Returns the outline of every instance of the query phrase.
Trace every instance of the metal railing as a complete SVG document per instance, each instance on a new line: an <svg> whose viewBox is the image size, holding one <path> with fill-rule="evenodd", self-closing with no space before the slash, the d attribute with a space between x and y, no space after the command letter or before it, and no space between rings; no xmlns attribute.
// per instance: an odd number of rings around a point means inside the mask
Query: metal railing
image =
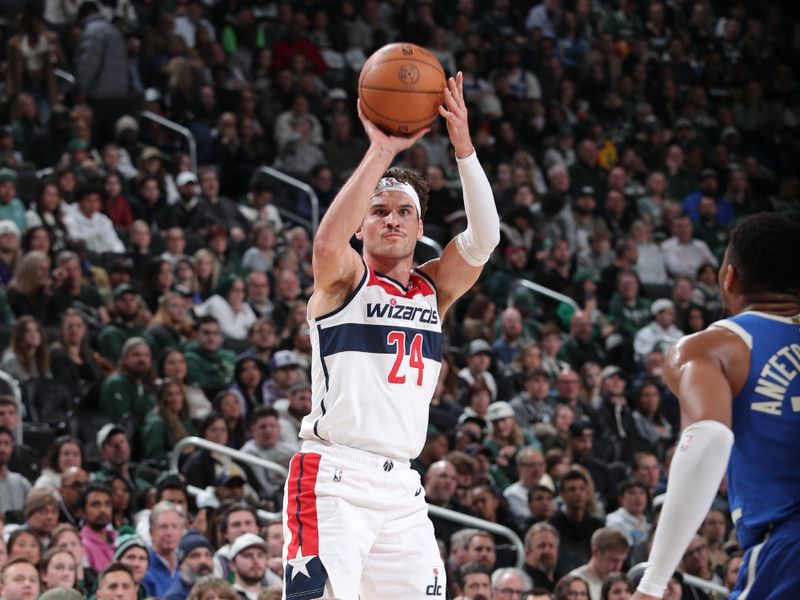
<svg viewBox="0 0 800 600"><path fill-rule="evenodd" d="M69 86L74 87L76 83L74 75L69 72L59 68L55 68L53 72L56 78L60 79L69 85Z"/></svg>
<svg viewBox="0 0 800 600"><path fill-rule="evenodd" d="M704 592L712 594L713 600L723 600L728 597L729 593L727 588L718 584L682 572L683 582L685 585L699 589ZM639 577L646 567L646 563L639 563L629 569L627 575L629 579L634 580Z"/></svg>
<svg viewBox="0 0 800 600"><path fill-rule="evenodd" d="M288 475L288 470L284 467L278 464L256 456L194 436L183 438L183 439L176 443L169 458L169 466L171 471L178 471L178 461L182 450L188 446L192 446L220 453L225 454L238 461L258 466L267 470L275 472L286 478Z"/></svg>
<svg viewBox="0 0 800 600"><path fill-rule="evenodd" d="M513 306L514 296L515 291L519 288L524 288L534 292L551 298L567 304L576 311L580 311L580 307L572 298L541 285L525 279L517 279L512 282L509 287L508 306Z"/></svg>
<svg viewBox="0 0 800 600"><path fill-rule="evenodd" d="M504 526L494 523L469 515L434 505L428 503L428 511L430 515L462 524L466 526L487 531L489 532L509 539L516 552L516 561L515 566L521 569L524 563L525 553L524 544L517 534L512 530Z"/></svg>
<svg viewBox="0 0 800 600"><path fill-rule="evenodd" d="M171 120L167 119L162 116L147 110L140 112L140 118L149 120L170 130L183 137L186 141L193 171L197 172L197 152L196 143L193 134L186 128Z"/></svg>
<svg viewBox="0 0 800 600"><path fill-rule="evenodd" d="M419 243L431 248L440 258L443 252L443 247L435 240L427 236L423 236L419 241Z"/></svg>
<svg viewBox="0 0 800 600"><path fill-rule="evenodd" d="M312 239L316 233L319 223L319 199L312 187L306 183L295 178L277 169L267 166L257 168L257 172L267 175L297 189L308 194L311 204L311 219L310 226ZM289 216L295 217L291 212Z"/></svg>
<svg viewBox="0 0 800 600"><path fill-rule="evenodd" d="M227 455L238 461L263 468L278 473L284 477L288 477L288 470L277 463L221 445L199 437L189 436L176 443L169 457L169 467L171 471L178 472L178 461L183 449L192 446ZM485 530L508 539L516 551L516 567L521 568L525 555L523 543L517 534L509 528L475 517L433 505L428 504L428 511L430 515L462 524L469 527ZM265 520L280 518L280 513L271 513L260 509L259 514ZM193 496L197 496L203 490L194 486L187 486L187 492Z"/></svg>

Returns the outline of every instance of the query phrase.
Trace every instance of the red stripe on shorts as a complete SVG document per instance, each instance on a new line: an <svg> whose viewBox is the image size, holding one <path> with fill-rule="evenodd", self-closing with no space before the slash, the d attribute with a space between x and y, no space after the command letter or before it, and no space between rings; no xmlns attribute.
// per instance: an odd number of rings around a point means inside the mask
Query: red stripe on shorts
<svg viewBox="0 0 800 600"><path fill-rule="evenodd" d="M300 546L305 557L319 554L318 535L318 525L315 488L321 455L314 453L301 453L294 456L290 465L290 472L287 484L289 487L287 512L288 524L291 534L291 538L288 550L288 557L295 557Z"/></svg>

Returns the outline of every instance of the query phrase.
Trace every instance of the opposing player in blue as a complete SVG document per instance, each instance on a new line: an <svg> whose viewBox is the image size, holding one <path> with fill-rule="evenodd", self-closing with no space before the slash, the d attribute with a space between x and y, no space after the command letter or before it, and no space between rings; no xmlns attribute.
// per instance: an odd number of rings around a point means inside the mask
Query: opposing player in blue
<svg viewBox="0 0 800 600"><path fill-rule="evenodd" d="M800 386L800 225L777 214L758 214L744 220L732 231L719 276L722 299L730 317L715 323L702 332L683 338L669 353L665 371L667 383L680 399L683 432L671 466L666 497L647 566L634 600L660 600L669 579L708 510L727 467L729 504L745 558L731 600L788 600L800 597Z"/></svg>
<svg viewBox="0 0 800 600"><path fill-rule="evenodd" d="M421 451L426 437L429 406L441 366L442 322L447 309L473 285L499 240L499 221L490 185L472 146L460 74L449 80L440 114L445 118L463 188L468 227L446 246L441 256L414 269L414 249L423 232L422 222L427 202L427 185L418 175L405 169L388 169L398 154L424 136L424 130L409 138L385 135L359 111L370 142L366 155L331 204L315 237L313 251L315 287L308 309L312 348L312 408L301 424L302 450L292 458L285 494L284 521L285 599L294 600L333 598L340 600L415 599L444 600L446 577L418 474L408 464ZM364 243L361 256L349 244L353 234Z"/></svg>

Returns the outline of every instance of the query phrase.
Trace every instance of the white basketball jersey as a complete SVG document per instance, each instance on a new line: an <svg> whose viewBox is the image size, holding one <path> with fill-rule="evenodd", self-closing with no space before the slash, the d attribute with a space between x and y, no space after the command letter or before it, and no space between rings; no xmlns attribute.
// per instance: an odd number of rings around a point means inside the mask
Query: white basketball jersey
<svg viewBox="0 0 800 600"><path fill-rule="evenodd" d="M442 334L434 283L418 270L412 271L407 288L392 278L376 272L365 265L365 273L357 287L340 308L318 318L309 320L312 349L312 410L303 420L299 437L310 440L323 440L403 460L417 457L424 444L427 432L429 404L436 386L441 365Z"/></svg>

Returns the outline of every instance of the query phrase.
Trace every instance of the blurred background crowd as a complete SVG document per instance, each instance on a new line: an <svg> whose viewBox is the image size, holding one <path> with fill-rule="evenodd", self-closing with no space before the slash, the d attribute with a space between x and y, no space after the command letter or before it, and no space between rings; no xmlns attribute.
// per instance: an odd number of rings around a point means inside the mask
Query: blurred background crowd
<svg viewBox="0 0 800 600"><path fill-rule="evenodd" d="M787 3L695 0L101 0L5 0L0 7L0 364L0 555L3 600L27 598L60 586L108 599L113 582L133 578L132 594L165 598L279 598L282 578L280 521L261 519L255 509L280 512L283 478L216 452L189 447L169 465L173 445L192 435L286 466L299 445L298 426L311 404L307 300L313 289L311 253L317 197L322 215L368 145L357 117L355 81L366 58L385 42L409 41L430 49L449 75L462 70L474 144L490 178L501 220L501 245L476 286L450 312L444 324L447 342L425 447L416 461L429 502L515 530L526 546L521 570L508 540L436 516L433 520L448 568L448 594L472 598L628 598L634 584L620 572L646 559L679 427L679 405L662 380L665 351L683 335L699 331L723 315L717 279L728 233L740 217L766 210L800 218L800 95L797 84L800 23ZM400 159L398 165L418 170L431 188L418 260L427 260L466 224L453 152L441 121ZM669 599L710 597L683 580L687 574L731 588L741 563L723 487L669 587ZM269 174L266 165L311 186L311 195Z"/></svg>

